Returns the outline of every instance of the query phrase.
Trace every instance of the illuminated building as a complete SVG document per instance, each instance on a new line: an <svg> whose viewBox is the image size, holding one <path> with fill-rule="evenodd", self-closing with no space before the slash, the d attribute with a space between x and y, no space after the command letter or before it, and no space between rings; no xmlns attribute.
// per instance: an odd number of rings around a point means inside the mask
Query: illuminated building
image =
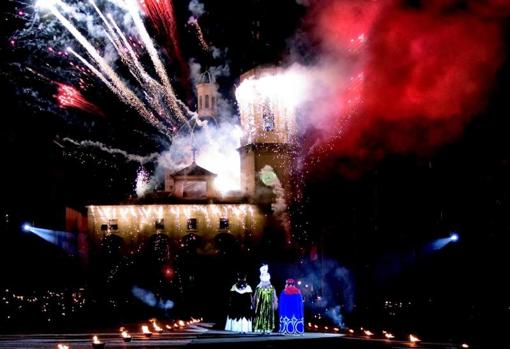
<svg viewBox="0 0 510 349"><path fill-rule="evenodd" d="M92 205L88 207L88 231L91 243L100 244L104 239L113 237L122 239L122 244L132 251L142 242L155 236L164 236L176 241L184 241L198 238L206 244L212 245L222 235L227 234L239 241L244 241L248 237L256 242L271 224L272 231L282 229L278 220L274 219L271 205L275 200L274 188L260 175L262 168L270 165L274 172L269 174L279 179L286 196L290 193L291 172L294 149L292 141L295 133L294 115L283 100L268 93L262 93L245 89L236 94L238 99L243 133L239 150L241 162L241 192L221 193L214 185L215 174L195 163L195 153L190 165L176 172L166 174L164 190L152 193L140 199L133 199L124 204L100 205ZM216 85L207 73L201 82L197 86L198 114L202 120L214 118L217 110L218 95ZM278 74L278 68L256 68L241 76L241 87L244 81L251 83L265 77Z"/></svg>

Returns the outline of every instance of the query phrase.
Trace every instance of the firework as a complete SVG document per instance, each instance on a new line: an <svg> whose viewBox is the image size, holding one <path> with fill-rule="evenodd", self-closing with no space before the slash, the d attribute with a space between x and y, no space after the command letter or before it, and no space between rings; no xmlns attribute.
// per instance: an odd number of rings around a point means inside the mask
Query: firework
<svg viewBox="0 0 510 349"><path fill-rule="evenodd" d="M274 122L274 128L273 133L278 134L280 139L284 139L287 142L292 142L297 133L296 122L296 114L299 108L309 99L307 96L311 87L307 72L299 69L290 69L286 70L269 68L255 71L251 75L243 78L241 83L235 92L240 109L242 123L244 130L244 134L248 143L255 141L257 137L265 134L258 131L265 123L263 119L268 110L273 114Z"/></svg>
<svg viewBox="0 0 510 349"><path fill-rule="evenodd" d="M141 197L145 195L150 189L150 176L147 172L142 166L138 171L135 186L135 191L138 197Z"/></svg>
<svg viewBox="0 0 510 349"><path fill-rule="evenodd" d="M188 21L187 23L195 30L197 36L197 40L199 41L201 48L205 51L209 51L209 47L207 43L204 38L203 33L197 19L195 17L191 16Z"/></svg>
<svg viewBox="0 0 510 349"><path fill-rule="evenodd" d="M158 32L168 38L170 45L173 50L168 50L178 62L183 75L188 73L188 67L182 55L180 48L176 27L176 22L174 13L173 2L172 0L140 0L140 2L142 9L149 18L152 24Z"/></svg>
<svg viewBox="0 0 510 349"><path fill-rule="evenodd" d="M39 0L36 5L40 12L44 13L46 19L50 13L59 23L87 53L88 58L84 57L69 45L66 52L78 60L109 89L125 103L133 108L149 123L162 133L169 136L172 129L177 125L182 124L189 125L188 120L183 114L172 87L167 73L154 44L147 31L140 16L140 9L136 0L116 1L109 1L115 5L106 7L107 3L103 2L103 8L108 8L110 12L105 16L97 2L90 0L86 4L80 3L65 3L60 0ZM120 59L137 83L137 89L133 90L115 70L111 62L107 60L97 44L98 39L102 40L103 51L109 46L113 48ZM157 79L148 74L141 62L139 57L140 53L136 51L135 46L143 48L150 57ZM95 23L95 29L85 33L74 22L78 21L84 15ZM135 33L124 32L116 21L116 18L130 18L135 28L127 28ZM54 24L50 27L57 30ZM138 95L143 95L143 100Z"/></svg>
<svg viewBox="0 0 510 349"><path fill-rule="evenodd" d="M63 84L58 84L58 89L56 97L58 104L62 108L77 108L95 114L104 115L100 109L96 106L88 101L77 89L72 86L67 85Z"/></svg>

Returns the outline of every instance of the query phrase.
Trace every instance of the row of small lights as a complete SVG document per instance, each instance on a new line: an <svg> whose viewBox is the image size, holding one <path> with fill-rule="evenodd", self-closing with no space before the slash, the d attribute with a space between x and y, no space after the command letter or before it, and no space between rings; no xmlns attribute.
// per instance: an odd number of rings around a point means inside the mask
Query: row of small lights
<svg viewBox="0 0 510 349"><path fill-rule="evenodd" d="M320 326L316 324L310 322L306 325L308 325L308 329L315 331L321 331L337 333L341 331L339 327ZM362 327L360 329L360 333L363 337L368 338L372 338L375 334L369 330ZM383 329L382 334L384 339L391 340L395 339L395 336L391 333ZM421 339L411 333L408 338L408 342L415 343L421 342ZM357 332L353 329L347 329L346 332L347 335L355 336ZM467 343L462 343L459 347L466 349L470 347Z"/></svg>
<svg viewBox="0 0 510 349"><path fill-rule="evenodd" d="M12 306L17 307L17 310L22 310L25 306L32 305L39 305L42 313L47 313L49 308L54 307L58 307L62 310L54 313L58 313L65 317L67 314L66 309L66 303L61 303L64 296L64 292L58 292L46 291L46 295L36 296L31 296L17 295L8 289L5 289L4 295L1 299L4 306ZM73 313L83 308L86 302L84 298L80 296L75 292L72 293L72 303L67 305L70 305L70 312ZM6 315L7 320L11 319L11 315L10 314ZM46 320L51 321L51 317Z"/></svg>
<svg viewBox="0 0 510 349"><path fill-rule="evenodd" d="M144 336L139 338L150 338L154 333L159 334L163 333L165 330L170 331L181 330L189 326L194 325L203 321L203 318L197 319L192 318L191 320L187 321L181 320L177 320L169 324L164 325L164 328L158 324L156 319L149 320L150 325L145 324L141 326L141 334ZM133 338L125 327L119 328L120 336L124 342L130 342ZM106 343L100 340L98 336L94 335L92 338L92 347L96 349L104 348ZM60 343L57 345L57 349L70 349L70 345Z"/></svg>

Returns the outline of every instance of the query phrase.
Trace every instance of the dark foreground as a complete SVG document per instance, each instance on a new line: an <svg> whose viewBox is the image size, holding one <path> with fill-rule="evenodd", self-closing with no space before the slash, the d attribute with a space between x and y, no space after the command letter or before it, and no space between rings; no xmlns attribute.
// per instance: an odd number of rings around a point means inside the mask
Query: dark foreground
<svg viewBox="0 0 510 349"><path fill-rule="evenodd" d="M132 333L132 342L126 343L120 338L119 333L88 333L66 334L32 334L0 335L0 348L26 348L57 349L59 344L67 345L71 349L93 349L91 337L96 334L105 344L104 348L200 348L204 349L227 348L269 348L273 349L284 348L302 349L341 348L450 348L462 348L460 344L436 343L413 343L402 341L395 341L350 337L339 334L315 333L306 333L301 336L285 336L277 334L266 335L250 334L239 334L230 332L213 330L204 325L190 327L184 330L153 334L149 339L140 333Z"/></svg>

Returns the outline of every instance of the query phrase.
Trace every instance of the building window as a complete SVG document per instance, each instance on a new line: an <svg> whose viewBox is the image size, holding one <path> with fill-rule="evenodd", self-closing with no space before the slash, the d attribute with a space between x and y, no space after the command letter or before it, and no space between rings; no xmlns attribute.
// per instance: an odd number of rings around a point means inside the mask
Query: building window
<svg viewBox="0 0 510 349"><path fill-rule="evenodd" d="M183 197L186 198L193 198L198 199L202 198L202 199L207 197L207 182L205 181L186 181L183 185Z"/></svg>
<svg viewBox="0 0 510 349"><path fill-rule="evenodd" d="M100 227L101 231L107 231L108 229L108 225L106 224L101 224L101 229Z"/></svg>
<svg viewBox="0 0 510 349"><path fill-rule="evenodd" d="M263 126L265 131L273 131L274 129L274 115L272 110L271 107L269 99L268 100L267 98L262 107L264 109L262 110Z"/></svg>
<svg viewBox="0 0 510 349"><path fill-rule="evenodd" d="M199 96L199 109L202 109L202 96Z"/></svg>
<svg viewBox="0 0 510 349"><path fill-rule="evenodd" d="M206 95L205 98L205 108L209 108L209 95Z"/></svg>
<svg viewBox="0 0 510 349"><path fill-rule="evenodd" d="M211 108L214 109L216 105L216 99L213 95L211 98Z"/></svg>
<svg viewBox="0 0 510 349"><path fill-rule="evenodd" d="M155 224L156 231L157 230L163 230L164 228L164 219L162 218L158 218L160 219L156 219Z"/></svg>
<svg viewBox="0 0 510 349"><path fill-rule="evenodd" d="M219 223L219 229L222 230L228 230L229 228L229 219L227 218L220 218Z"/></svg>
<svg viewBox="0 0 510 349"><path fill-rule="evenodd" d="M195 218L189 218L187 221L187 230L197 230L197 219Z"/></svg>
<svg viewBox="0 0 510 349"><path fill-rule="evenodd" d="M108 226L109 230L118 230L118 220L116 219L110 219L108 222Z"/></svg>

